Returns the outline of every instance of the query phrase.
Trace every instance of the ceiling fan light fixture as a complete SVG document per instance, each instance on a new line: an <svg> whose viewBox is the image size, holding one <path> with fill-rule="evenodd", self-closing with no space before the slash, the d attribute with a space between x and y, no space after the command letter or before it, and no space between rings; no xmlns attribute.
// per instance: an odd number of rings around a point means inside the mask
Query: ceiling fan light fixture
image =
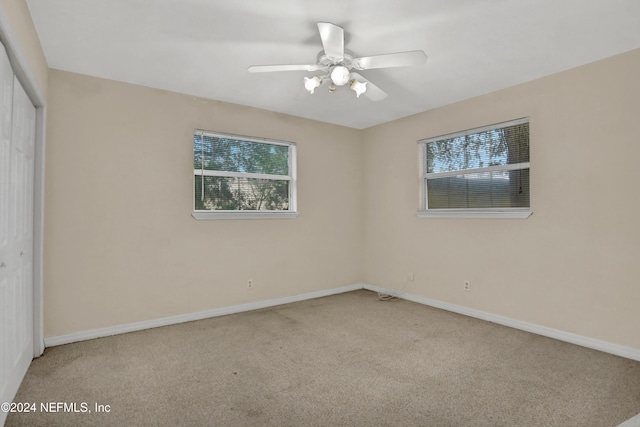
<svg viewBox="0 0 640 427"><path fill-rule="evenodd" d="M322 81L318 76L311 77L313 78L304 77L304 83L305 89L309 91L310 94L313 94L315 89L321 85Z"/></svg>
<svg viewBox="0 0 640 427"><path fill-rule="evenodd" d="M350 88L356 92L357 99L362 94L366 92L367 88L367 82L361 82L355 79L352 79L350 83Z"/></svg>
<svg viewBox="0 0 640 427"><path fill-rule="evenodd" d="M332 69L330 76L332 81L335 85L340 86L346 85L349 81L350 77L350 73L347 67L341 65L337 65Z"/></svg>
<svg viewBox="0 0 640 427"><path fill-rule="evenodd" d="M366 93L366 97L373 101L380 101L388 95L373 83L361 76L357 71L384 68L424 65L427 58L426 54L420 50L382 54L366 57L355 57L352 52L346 50L344 44L345 40L343 27L327 22L317 22L323 49L318 53L315 64L265 65L254 65L247 68L248 72L255 73L283 71L292 71L323 72L320 76L303 78L305 89L311 94L324 83L328 83L328 91L333 94L339 86L344 86L348 84L351 89L355 91L358 98L361 94Z"/></svg>

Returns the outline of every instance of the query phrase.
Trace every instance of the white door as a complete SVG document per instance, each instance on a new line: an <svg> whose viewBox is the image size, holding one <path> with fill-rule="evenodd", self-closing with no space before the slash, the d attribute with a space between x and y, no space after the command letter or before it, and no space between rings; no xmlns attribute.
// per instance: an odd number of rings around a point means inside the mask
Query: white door
<svg viewBox="0 0 640 427"><path fill-rule="evenodd" d="M19 82L14 77L5 51L0 46L0 100L1 104L0 131L0 402L12 400L33 357L32 284L33 260L33 195L34 173L35 123L35 109ZM7 414L0 413L0 425Z"/></svg>

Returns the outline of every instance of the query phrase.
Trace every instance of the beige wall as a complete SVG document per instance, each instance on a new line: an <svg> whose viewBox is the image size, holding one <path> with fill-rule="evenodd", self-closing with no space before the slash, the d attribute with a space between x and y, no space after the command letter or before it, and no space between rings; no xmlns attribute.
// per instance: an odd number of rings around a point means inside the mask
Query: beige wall
<svg viewBox="0 0 640 427"><path fill-rule="evenodd" d="M357 283L362 278L362 146L359 131L275 113L50 69L46 191L45 288L45 337L53 336L315 291ZM300 214L297 219L196 221L191 216L193 167L193 132L195 128L297 142L298 159L298 206ZM246 282L253 278L254 290L247 290Z"/></svg>
<svg viewBox="0 0 640 427"><path fill-rule="evenodd" d="M640 50L631 52L556 75L361 131L353 130L284 115L48 69L25 0L0 0L0 5L49 104L47 155L45 239L45 337L337 287L362 281L606 341L640 349L639 245L640 173L637 164L640 148L635 127L640 111ZM531 122L531 183L533 216L526 220L416 219L420 183L416 140L529 115ZM194 127L298 142L300 218L286 220L196 221L190 217L192 182L192 134ZM463 280L471 280L472 292L462 292ZM254 290L245 289L249 277L255 280ZM407 281L408 272L415 272L415 282Z"/></svg>
<svg viewBox="0 0 640 427"><path fill-rule="evenodd" d="M638 50L532 82L361 131L249 108L54 70L50 70L46 206L45 333L47 337L365 282L630 347L640 349L638 263L640 193L635 189L640 177L636 164L640 154L635 126L640 108L640 54ZM522 117L530 116L532 216L526 220L420 219L415 216L419 198L419 139ZM191 216L192 165L192 133L195 128L288 140L298 143L299 219L195 221ZM462 292L463 280L471 280L472 292ZM255 290L245 289L248 278L255 280ZM407 281L408 272L415 272L415 282Z"/></svg>
<svg viewBox="0 0 640 427"><path fill-rule="evenodd" d="M640 49L528 83L368 129L363 132L365 181L365 237L364 278L365 282L622 345L640 349L640 286L638 282L640 275L640 167L640 145L637 128L640 112ZM531 201L533 216L526 220L420 219L416 217L420 188L417 140L517 118L530 116L531 154ZM471 280L472 292L462 291L464 280ZM415 282L407 281L408 272L415 272Z"/></svg>
<svg viewBox="0 0 640 427"><path fill-rule="evenodd" d="M43 96L46 98L48 89L48 66L36 31L27 5L25 0L0 0L0 7L10 22L11 28L16 36L25 57L40 87Z"/></svg>

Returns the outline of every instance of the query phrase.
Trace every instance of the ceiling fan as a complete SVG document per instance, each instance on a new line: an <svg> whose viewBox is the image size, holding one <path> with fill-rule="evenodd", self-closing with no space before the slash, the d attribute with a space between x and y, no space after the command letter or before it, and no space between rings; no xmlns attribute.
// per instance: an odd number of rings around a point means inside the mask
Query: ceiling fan
<svg viewBox="0 0 640 427"><path fill-rule="evenodd" d="M329 83L329 91L334 92L338 86L343 86L348 84L351 89L355 91L357 97L363 94L373 101L383 100L387 94L354 70L362 70L419 65L424 64L428 56L421 50L386 54L364 57L356 57L344 48L344 32L343 28L334 24L325 22L317 23L324 50L318 54L316 64L310 65L258 65L248 67L250 73L285 71L307 71L311 72L322 71L324 74L311 77L304 77L304 85L311 95L315 89L326 83Z"/></svg>

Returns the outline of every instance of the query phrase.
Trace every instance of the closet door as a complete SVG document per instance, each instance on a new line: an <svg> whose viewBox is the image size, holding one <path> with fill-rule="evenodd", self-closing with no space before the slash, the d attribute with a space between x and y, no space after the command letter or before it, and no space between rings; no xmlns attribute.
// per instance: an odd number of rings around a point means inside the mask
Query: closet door
<svg viewBox="0 0 640 427"><path fill-rule="evenodd" d="M33 198L35 131L35 109L18 81L14 77L4 49L0 53L0 97L1 105L0 130L0 402L12 400L32 359L33 353L32 297L33 247Z"/></svg>

